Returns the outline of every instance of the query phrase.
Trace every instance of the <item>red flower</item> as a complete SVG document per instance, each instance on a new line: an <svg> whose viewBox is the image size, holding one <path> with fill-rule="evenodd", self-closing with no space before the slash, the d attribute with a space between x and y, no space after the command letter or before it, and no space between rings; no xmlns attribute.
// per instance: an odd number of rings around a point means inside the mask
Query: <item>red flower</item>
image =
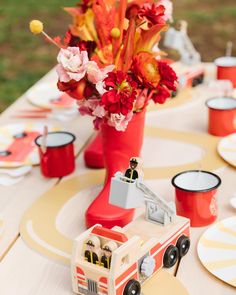
<svg viewBox="0 0 236 295"><path fill-rule="evenodd" d="M108 91L103 94L102 97L101 103L109 113L116 113L126 115L133 109L133 104L136 97L136 93L135 89L137 88L137 84L132 79L129 75L121 71L113 72L108 73L108 77L104 79L105 87Z"/></svg>
<svg viewBox="0 0 236 295"><path fill-rule="evenodd" d="M58 81L57 85L59 90L65 92L70 96L77 100L80 100L84 98L84 92L86 87L86 83L85 79L82 79L82 80L78 82L79 81L72 80L68 82L64 82Z"/></svg>
<svg viewBox="0 0 236 295"><path fill-rule="evenodd" d="M73 35L69 29L64 36L64 46L67 47L79 47L81 51L87 51L88 53L89 59L93 53L96 47L96 42L92 41L86 41L82 40L77 36ZM63 44L61 44L62 45L63 47ZM54 39L55 41L55 38Z"/></svg>
<svg viewBox="0 0 236 295"><path fill-rule="evenodd" d="M79 2L76 4L76 6L81 8L81 9L84 14L87 10L87 9L91 7L93 2L90 0L83 0Z"/></svg>
<svg viewBox="0 0 236 295"><path fill-rule="evenodd" d="M158 103L163 104L166 100L166 99L170 97L172 91L176 91L176 86L177 78L176 74L173 70L167 63L158 61L158 65L159 73L161 78L159 84L153 92L152 98L155 103Z"/></svg>
<svg viewBox="0 0 236 295"><path fill-rule="evenodd" d="M161 77L160 85L164 85L169 89L173 91L176 91L176 84L178 79L175 72L174 71L166 62L163 62L159 61L158 64L159 73Z"/></svg>
<svg viewBox="0 0 236 295"><path fill-rule="evenodd" d="M163 17L164 17L165 12L165 8L163 5L159 5L156 3L145 3L139 11L138 16L140 19L145 20L148 22L148 26L150 27L157 24L164 24L166 23Z"/></svg>
<svg viewBox="0 0 236 295"><path fill-rule="evenodd" d="M155 103L164 104L168 97L169 98L171 94L171 93L167 88L162 86L158 86L154 92L152 96L152 98Z"/></svg>
<svg viewBox="0 0 236 295"><path fill-rule="evenodd" d="M59 90L63 92L72 91L74 91L77 87L79 82L75 81L76 80L72 80L68 82L64 82L58 81L57 85Z"/></svg>
<svg viewBox="0 0 236 295"><path fill-rule="evenodd" d="M137 16L139 12L140 8L140 7L137 2L136 4L134 1L130 3L129 3L126 10L126 18L129 19L130 19Z"/></svg>

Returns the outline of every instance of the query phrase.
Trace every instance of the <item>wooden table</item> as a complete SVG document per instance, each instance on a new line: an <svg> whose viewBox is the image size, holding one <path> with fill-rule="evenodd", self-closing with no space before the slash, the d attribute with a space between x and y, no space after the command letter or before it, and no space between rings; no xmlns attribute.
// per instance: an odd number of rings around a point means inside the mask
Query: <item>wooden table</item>
<svg viewBox="0 0 236 295"><path fill-rule="evenodd" d="M7 295L20 294L25 295L34 295L38 294L51 295L55 294L60 295L72 294L71 287L70 271L68 266L55 262L29 248L20 236L19 227L22 217L27 209L48 190L59 185L68 179L77 175L81 175L90 171L84 167L82 153L85 146L94 134L90 118L78 116L75 120L64 124L48 120L60 126L65 130L70 131L77 135L76 147L77 161L78 168L74 174L64 179L45 179L41 175L38 167L34 167L33 171L19 184L9 187L0 186L0 219L3 219L5 226L3 234L0 238L0 295ZM191 228L191 240L192 244L190 252L181 262L178 268L171 270L187 288L189 294L194 295L204 294L227 295L235 294L235 289L217 279L205 270L198 259L196 251L197 241L206 228ZM153 127L165 129L167 134L169 129L175 132L199 132L206 133L207 115L203 102L207 98L203 95L190 100L186 103L173 108L166 108L149 112L147 116L147 125ZM201 157L202 153L200 149L191 145L187 146L180 142L173 144L171 138L165 139L152 138L149 134L151 130L147 130L143 151L144 167L160 166L160 171L165 172L169 165L182 165L191 161L191 156L188 156L188 152L196 159ZM222 177L223 183L219 193L219 201L220 205L219 220L231 216L236 213L229 206L228 200L235 190L235 170L224 163L217 173ZM65 231L69 236L73 236L84 229L82 212L95 196L100 187L93 187L81 204L83 210L75 210L69 214L64 214L59 222L60 229ZM19 122L22 120L12 118L12 114L16 114L17 110L29 106L25 94L0 116L0 125ZM156 180L148 180L150 185L169 200L173 200L174 192L171 186L169 177L160 178ZM56 81L56 74L53 70L36 84ZM70 221L80 213L80 224ZM178 157L178 153L183 153L183 158ZM153 153L153 146L157 152Z"/></svg>

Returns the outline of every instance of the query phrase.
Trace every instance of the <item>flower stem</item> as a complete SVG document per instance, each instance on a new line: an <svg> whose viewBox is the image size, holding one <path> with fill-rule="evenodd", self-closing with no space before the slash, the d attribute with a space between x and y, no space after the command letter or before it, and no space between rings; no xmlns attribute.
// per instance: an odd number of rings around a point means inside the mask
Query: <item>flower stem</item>
<svg viewBox="0 0 236 295"><path fill-rule="evenodd" d="M58 43L55 42L46 32L42 31L42 34L52 43L60 49L61 49L61 48Z"/></svg>

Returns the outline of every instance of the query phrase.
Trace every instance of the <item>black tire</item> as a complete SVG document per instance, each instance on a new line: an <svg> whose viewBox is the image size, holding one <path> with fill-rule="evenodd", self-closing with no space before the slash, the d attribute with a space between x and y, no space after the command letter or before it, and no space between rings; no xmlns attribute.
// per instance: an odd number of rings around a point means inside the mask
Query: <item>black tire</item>
<svg viewBox="0 0 236 295"><path fill-rule="evenodd" d="M187 237L183 235L182 234L178 240L176 245L178 249L179 253L179 255L181 258L187 254L189 250L190 246L190 239Z"/></svg>
<svg viewBox="0 0 236 295"><path fill-rule="evenodd" d="M200 76L194 78L192 82L192 87L195 87L203 83L204 79L204 75L200 75Z"/></svg>
<svg viewBox="0 0 236 295"><path fill-rule="evenodd" d="M166 250L164 256L163 263L164 267L169 268L170 268L175 265L179 257L179 252L177 247L173 245L170 245Z"/></svg>
<svg viewBox="0 0 236 295"><path fill-rule="evenodd" d="M141 293L141 286L139 282L133 279L129 281L126 285L124 290L123 295L140 295Z"/></svg>
<svg viewBox="0 0 236 295"><path fill-rule="evenodd" d="M178 90L174 91L172 91L171 96L171 98L175 98L177 96L178 92Z"/></svg>

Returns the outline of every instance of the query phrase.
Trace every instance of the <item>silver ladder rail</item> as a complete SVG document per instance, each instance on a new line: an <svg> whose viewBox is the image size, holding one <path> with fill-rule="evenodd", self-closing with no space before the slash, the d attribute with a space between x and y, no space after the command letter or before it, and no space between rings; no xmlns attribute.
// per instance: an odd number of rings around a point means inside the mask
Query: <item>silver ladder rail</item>
<svg viewBox="0 0 236 295"><path fill-rule="evenodd" d="M143 183L139 181L136 181L136 184L137 188L141 190L144 194L145 195L147 200L150 200L156 203L160 208L166 212L171 219L173 219L176 215L176 213L174 209L170 207L168 203L161 197L157 195Z"/></svg>

